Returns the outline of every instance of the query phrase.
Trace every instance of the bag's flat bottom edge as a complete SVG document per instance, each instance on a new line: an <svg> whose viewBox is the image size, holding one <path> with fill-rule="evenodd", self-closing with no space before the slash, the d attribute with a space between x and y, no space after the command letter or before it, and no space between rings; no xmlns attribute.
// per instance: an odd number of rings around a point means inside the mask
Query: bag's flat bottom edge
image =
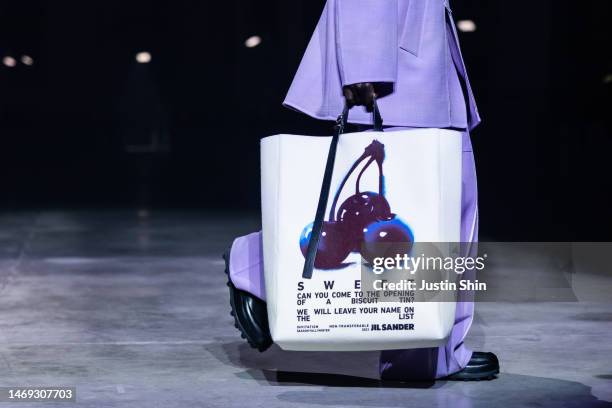
<svg viewBox="0 0 612 408"><path fill-rule="evenodd" d="M418 340L396 341L364 342L321 342L286 340L277 340L273 341L283 350L288 351L372 351L388 350L407 349L430 348L442 346L447 343L448 338L437 340Z"/></svg>

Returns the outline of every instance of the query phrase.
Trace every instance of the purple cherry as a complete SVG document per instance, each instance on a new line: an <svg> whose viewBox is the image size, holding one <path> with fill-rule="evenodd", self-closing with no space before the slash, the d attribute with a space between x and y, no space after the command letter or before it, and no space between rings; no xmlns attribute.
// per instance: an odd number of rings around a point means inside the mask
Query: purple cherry
<svg viewBox="0 0 612 408"><path fill-rule="evenodd" d="M390 207L384 196L374 192L360 192L347 198L340 207L337 214L337 221L343 223L354 239L353 250L358 251L363 239L363 230L369 224L379 219L383 219L390 216Z"/></svg>
<svg viewBox="0 0 612 408"><path fill-rule="evenodd" d="M364 230L364 239L361 250L362 257L369 262L373 262L373 259L379 257L394 257L398 255L408 254L414 241L414 237L410 227L394 214L384 219L378 220L368 225Z"/></svg>
<svg viewBox="0 0 612 408"><path fill-rule="evenodd" d="M317 254L315 260L315 267L321 269L330 269L339 267L349 254L354 243L344 225L338 222L324 222L322 231L317 250ZM300 236L300 247L302 254L306 257L308 245L312 231L313 223L309 223L303 230Z"/></svg>

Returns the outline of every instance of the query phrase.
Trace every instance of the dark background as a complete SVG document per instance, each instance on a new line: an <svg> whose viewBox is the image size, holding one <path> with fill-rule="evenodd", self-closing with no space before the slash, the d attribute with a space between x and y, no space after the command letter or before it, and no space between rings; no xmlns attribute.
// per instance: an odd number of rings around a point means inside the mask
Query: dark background
<svg viewBox="0 0 612 408"><path fill-rule="evenodd" d="M0 64L0 181L3 211L37 208L190 208L204 211L226 209L257 212L259 204L259 138L279 132L329 135L332 126L280 107L323 6L323 0L226 1L0 1L0 53L19 60L13 69ZM612 240L611 124L612 90L611 2L605 0L571 1L563 0L513 1L455 0L452 5L455 19L474 19L478 31L460 34L464 55L484 123L472 132L479 177L482 236L503 240ZM257 48L246 48L243 41L251 35L260 35L264 41ZM146 50L152 54L151 64L136 64L134 54ZM23 53L35 58L32 67L18 62Z"/></svg>

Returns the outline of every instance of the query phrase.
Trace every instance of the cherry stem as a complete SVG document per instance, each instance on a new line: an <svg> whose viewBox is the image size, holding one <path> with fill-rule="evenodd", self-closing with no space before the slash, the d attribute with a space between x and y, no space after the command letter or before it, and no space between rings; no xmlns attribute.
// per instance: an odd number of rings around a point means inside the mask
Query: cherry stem
<svg viewBox="0 0 612 408"><path fill-rule="evenodd" d="M379 171L379 195L384 196L384 179L382 167L382 162L378 160L377 159L377 163Z"/></svg>
<svg viewBox="0 0 612 408"><path fill-rule="evenodd" d="M339 197L348 179L362 161L369 157L370 159L359 174L356 183L356 193L359 193L359 185L361 176L367 167L375 160L377 163L379 170L379 194L383 196L383 180L382 163L384 159L384 145L376 140L374 140L371 144L366 147L364 152L355 162L351 167L343 179L334 197L328 218L330 222L335 222L336 218L335 217L336 208Z"/></svg>
<svg viewBox="0 0 612 408"><path fill-rule="evenodd" d="M356 194L359 194L360 192L360 181L362 176L365 171L375 159L374 157L370 157L369 161L366 164L362 169L359 174L356 181L356 185L355 190L356 188Z"/></svg>

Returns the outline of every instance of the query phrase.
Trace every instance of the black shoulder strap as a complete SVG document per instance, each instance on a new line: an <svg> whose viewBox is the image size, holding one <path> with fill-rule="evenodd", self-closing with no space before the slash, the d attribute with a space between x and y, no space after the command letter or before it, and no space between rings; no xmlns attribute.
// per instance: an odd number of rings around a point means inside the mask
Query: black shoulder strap
<svg viewBox="0 0 612 408"><path fill-rule="evenodd" d="M339 136L344 132L348 119L349 106L345 105L342 113L337 119L329 150L316 213L306 255L302 276L305 280L312 278L316 254L322 231L326 207L330 190ZM383 131L383 122L375 99L374 102L373 115L374 131Z"/></svg>

